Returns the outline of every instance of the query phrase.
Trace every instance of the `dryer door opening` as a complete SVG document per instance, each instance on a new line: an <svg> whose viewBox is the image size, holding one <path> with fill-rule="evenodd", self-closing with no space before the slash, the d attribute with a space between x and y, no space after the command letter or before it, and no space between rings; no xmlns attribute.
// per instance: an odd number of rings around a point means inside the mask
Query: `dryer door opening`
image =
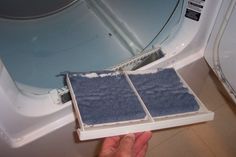
<svg viewBox="0 0 236 157"><path fill-rule="evenodd" d="M21 3L17 8L21 14L18 14L13 5L8 1L1 2L1 7L4 8L0 13L0 35L1 33L0 41L1 45L0 50L0 57L14 80L19 83L34 87L47 89L60 88L64 86L63 78L58 76L61 72L70 71L89 71L107 69L139 54L146 50L154 48L168 38L172 34L173 34L180 24L184 4L184 0L152 0L144 3L140 1L131 0L125 1L119 1L99 0L95 1L87 0L74 2L70 0L63 2L63 7L61 7L61 1L57 0L53 8L50 2L43 3L39 6L32 2ZM39 8L43 5L48 6L44 9ZM36 11L32 8L39 7ZM5 8L10 5L9 10ZM21 12L22 8L26 12ZM24 9L27 5L28 10ZM35 12L39 9L41 12Z"/></svg>

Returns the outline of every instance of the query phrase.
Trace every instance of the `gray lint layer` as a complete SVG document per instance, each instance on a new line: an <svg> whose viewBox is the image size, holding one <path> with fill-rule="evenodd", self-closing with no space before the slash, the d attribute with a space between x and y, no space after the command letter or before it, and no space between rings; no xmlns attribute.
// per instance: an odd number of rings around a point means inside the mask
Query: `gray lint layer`
<svg viewBox="0 0 236 157"><path fill-rule="evenodd" d="M80 76L81 75L74 76L71 73L69 76L73 90L75 94L78 106L83 122L88 125L108 123L109 122L117 122L129 120L135 120L144 118L146 115L137 98L133 91L126 80L125 76L121 75L101 77L100 76L91 78Z"/></svg>
<svg viewBox="0 0 236 157"><path fill-rule="evenodd" d="M174 69L165 69L159 72L142 75L138 74L139 75L129 75L130 78L149 111L152 116L155 117L168 115L182 113L195 111L199 110L199 106L195 99L193 95L189 93L187 88L183 87L183 85L179 78Z"/></svg>

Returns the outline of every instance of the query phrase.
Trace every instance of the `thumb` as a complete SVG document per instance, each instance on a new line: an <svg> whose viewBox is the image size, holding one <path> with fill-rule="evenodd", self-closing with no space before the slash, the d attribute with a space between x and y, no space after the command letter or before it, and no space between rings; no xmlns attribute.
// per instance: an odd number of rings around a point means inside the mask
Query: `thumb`
<svg viewBox="0 0 236 157"><path fill-rule="evenodd" d="M121 140L119 145L118 152L121 156L128 157L132 157L133 152L133 148L135 141L135 135L133 134L127 134L129 135L124 136Z"/></svg>

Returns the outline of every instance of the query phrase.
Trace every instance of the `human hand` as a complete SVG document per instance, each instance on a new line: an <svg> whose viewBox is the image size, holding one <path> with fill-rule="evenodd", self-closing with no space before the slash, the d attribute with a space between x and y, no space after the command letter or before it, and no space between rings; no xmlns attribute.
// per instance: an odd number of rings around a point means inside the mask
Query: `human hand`
<svg viewBox="0 0 236 157"><path fill-rule="evenodd" d="M129 134L125 136L119 136L109 137L104 140L101 151L99 155L99 157L144 157L146 153L148 146L148 142L152 135L152 133L150 132L142 132L144 133Z"/></svg>

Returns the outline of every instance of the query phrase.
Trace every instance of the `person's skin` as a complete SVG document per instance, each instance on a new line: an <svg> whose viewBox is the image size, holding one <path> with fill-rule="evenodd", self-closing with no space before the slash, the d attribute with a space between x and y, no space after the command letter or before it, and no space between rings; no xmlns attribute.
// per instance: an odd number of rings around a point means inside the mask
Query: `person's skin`
<svg viewBox="0 0 236 157"><path fill-rule="evenodd" d="M103 142L101 151L100 152L99 157L145 157L146 152L148 147L148 142L150 139L152 135L152 133L150 132L144 132L142 133L130 134L123 136L117 136L105 138L104 142Z"/></svg>

